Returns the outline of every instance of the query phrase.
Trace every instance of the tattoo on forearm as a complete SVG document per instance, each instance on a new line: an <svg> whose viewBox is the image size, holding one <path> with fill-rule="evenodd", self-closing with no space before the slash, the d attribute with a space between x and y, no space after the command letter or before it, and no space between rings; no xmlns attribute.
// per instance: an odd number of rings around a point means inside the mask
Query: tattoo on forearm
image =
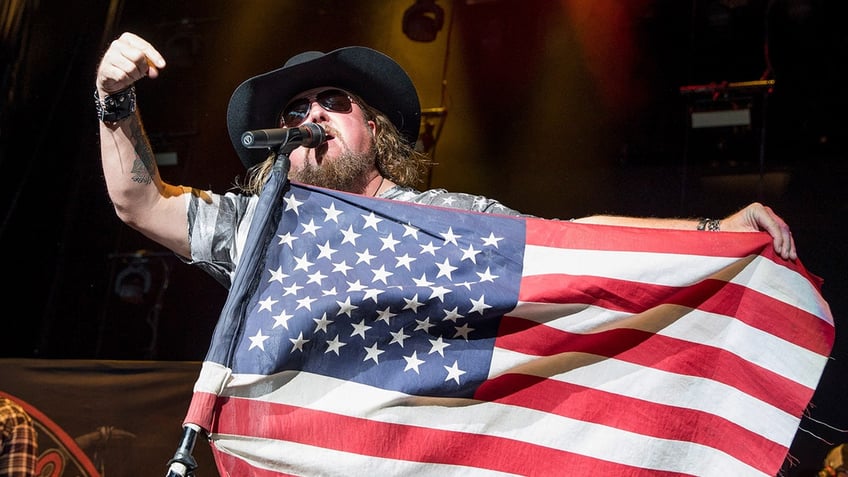
<svg viewBox="0 0 848 477"><path fill-rule="evenodd" d="M132 136L135 144L136 155L131 172L133 182L146 185L151 183L156 173L157 166L155 161L155 157L139 122L133 122L131 138Z"/></svg>
<svg viewBox="0 0 848 477"><path fill-rule="evenodd" d="M144 160L140 157L137 157L133 163L132 174L132 181L138 183L146 185L152 183L152 176L148 170Z"/></svg>

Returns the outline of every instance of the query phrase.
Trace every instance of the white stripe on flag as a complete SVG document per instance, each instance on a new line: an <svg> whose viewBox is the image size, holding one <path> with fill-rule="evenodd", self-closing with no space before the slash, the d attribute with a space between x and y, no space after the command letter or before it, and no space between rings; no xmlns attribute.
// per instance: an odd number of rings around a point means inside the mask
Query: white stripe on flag
<svg viewBox="0 0 848 477"><path fill-rule="evenodd" d="M696 410L718 416L733 422L768 439L788 447L792 436L786 442L782 442L786 429L796 427L800 419L727 385L707 379L671 373L606 357L602 362L588 364L548 378L663 405ZM535 358L497 349L493 358L492 370L498 369L502 373L522 362L530 362ZM721 400L704 398L704 396L722 396ZM752 413L751 409L756 409L758 413Z"/></svg>
<svg viewBox="0 0 848 477"><path fill-rule="evenodd" d="M525 249L523 276L530 276L552 274L561 274L595 276L653 284L673 286L683 286L700 281L719 270L739 262L739 258L644 252L565 249L550 247L527 245Z"/></svg>
<svg viewBox="0 0 848 477"><path fill-rule="evenodd" d="M688 442L661 439L518 406L468 400L440 400L446 404L454 402L457 406L439 405L416 405L423 399L347 381L302 372L271 376L236 375L225 395L232 396L240 389L265 389L270 391L258 400L363 418L379 422L442 430L500 437L642 468L685 473L692 468L701 468L693 462L713 462L708 476L723 477L729 475L761 475L757 470L714 448ZM786 419L777 413L760 419ZM634 387L628 379L619 381L629 381L621 387ZM633 372L624 366L624 375ZM662 453L648 451L661 448ZM725 400L723 406L734 406ZM217 434L213 438L219 445ZM763 422L765 428L773 427Z"/></svg>

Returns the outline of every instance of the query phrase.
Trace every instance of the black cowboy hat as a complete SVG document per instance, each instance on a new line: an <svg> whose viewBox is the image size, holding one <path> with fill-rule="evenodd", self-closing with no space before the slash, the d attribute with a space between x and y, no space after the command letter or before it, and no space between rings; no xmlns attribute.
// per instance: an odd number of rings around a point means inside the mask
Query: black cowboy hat
<svg viewBox="0 0 848 477"><path fill-rule="evenodd" d="M313 51L301 53L289 59L283 67L248 79L236 88L230 100L227 113L228 128L231 141L244 166L248 168L267 159L267 151L259 149L247 149L241 143L241 136L245 131L277 127L280 111L295 95L310 89L325 86L337 87L358 95L369 105L384 113L409 143L414 146L418 136L420 125L420 105L416 90L410 78L400 65L384 54L366 47L353 46L337 49L328 53Z"/></svg>

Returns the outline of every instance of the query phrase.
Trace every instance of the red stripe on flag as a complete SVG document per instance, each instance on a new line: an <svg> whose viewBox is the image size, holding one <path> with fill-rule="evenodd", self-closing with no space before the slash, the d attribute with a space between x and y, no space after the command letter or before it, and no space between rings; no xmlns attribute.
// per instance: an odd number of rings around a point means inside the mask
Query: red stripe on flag
<svg viewBox="0 0 848 477"><path fill-rule="evenodd" d="M761 254L772 247L772 238L766 233L706 232L694 230L663 230L660 234L654 229L635 227L609 226L577 223L571 222L567 228L555 221L531 218L526 221L526 244L571 249L617 251L652 252L739 258L750 255ZM728 235L732 235L733 247L728 247ZM692 234L698 234L698 240L693 240Z"/></svg>
<svg viewBox="0 0 848 477"><path fill-rule="evenodd" d="M204 429L210 429L213 417L214 406L218 398L215 394L204 392L194 392L190 403L186 418L184 420L183 424L195 424Z"/></svg>
<svg viewBox="0 0 848 477"><path fill-rule="evenodd" d="M794 416L799 416L812 394L813 390L747 361L723 349L697 344L636 329L615 329L589 334L576 334L555 329L526 320L506 317L502 320L500 335L496 340L496 347L534 356L553 356L568 353L586 353L618 360L672 373L703 378L722 383L737 389L759 400L779 408Z"/></svg>
<svg viewBox="0 0 848 477"><path fill-rule="evenodd" d="M834 332L833 326L825 320L796 307L744 286L720 280L709 279L684 287L674 287L593 276L578 276L559 274L548 274L522 278L519 301L539 303L565 303L586 304L633 314L642 313L659 305L668 304L698 309L735 318L749 325L821 355L828 355ZM550 283L557 283L555 288Z"/></svg>
<svg viewBox="0 0 848 477"><path fill-rule="evenodd" d="M823 356L828 356L835 336L835 329L832 323L797 307L738 284L728 283L720 292L710 297L697 307L702 310L733 317L751 326Z"/></svg>
<svg viewBox="0 0 848 477"><path fill-rule="evenodd" d="M562 303L589 304L612 310L634 313L641 313L660 304L675 304L695 308L728 283L716 280L707 280L685 287L677 287L651 284L597 276L578 276L562 274L546 274L523 277L518 297L520 301L540 303Z"/></svg>
<svg viewBox="0 0 848 477"><path fill-rule="evenodd" d="M534 475L561 475L566 468L569 475L648 475L660 477L684 475L675 472L651 471L550 448L512 439L381 422L268 402L237 398L221 398L221 410L212 431L216 433L289 441L312 446L363 455L407 461L466 466L524 475L531 470Z"/></svg>

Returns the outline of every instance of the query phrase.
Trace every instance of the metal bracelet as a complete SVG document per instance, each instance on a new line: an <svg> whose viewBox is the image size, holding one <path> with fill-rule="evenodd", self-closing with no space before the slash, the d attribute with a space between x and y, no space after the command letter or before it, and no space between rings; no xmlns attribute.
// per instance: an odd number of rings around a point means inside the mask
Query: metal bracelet
<svg viewBox="0 0 848 477"><path fill-rule="evenodd" d="M700 218L697 226L697 230L702 231L709 231L711 232L720 231L720 220L718 219Z"/></svg>

